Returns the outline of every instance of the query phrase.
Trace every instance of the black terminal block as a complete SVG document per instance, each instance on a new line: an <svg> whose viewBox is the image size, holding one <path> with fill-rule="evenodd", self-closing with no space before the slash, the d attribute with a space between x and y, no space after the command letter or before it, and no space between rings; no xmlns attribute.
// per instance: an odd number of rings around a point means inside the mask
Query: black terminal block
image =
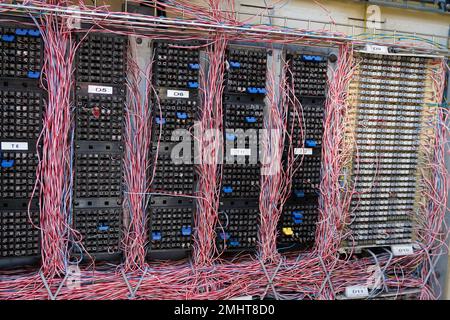
<svg viewBox="0 0 450 320"><path fill-rule="evenodd" d="M113 85L125 85L127 58L127 37L101 33L89 33L88 35L80 34L77 40L81 42L77 52L76 75L77 83L81 82L90 83L99 83Z"/></svg>
<svg viewBox="0 0 450 320"><path fill-rule="evenodd" d="M267 92L266 85L267 59L267 50L262 48L257 48L234 46L232 46L227 49L226 58L226 74L225 72L226 85L225 89L226 93L244 94L264 96Z"/></svg>
<svg viewBox="0 0 450 320"><path fill-rule="evenodd" d="M40 248L39 244L40 240L39 221L39 212L35 209L30 210L29 215L27 208L23 209L6 209L0 208L0 261L2 258L25 257L31 257L40 255Z"/></svg>
<svg viewBox="0 0 450 320"><path fill-rule="evenodd" d="M256 103L252 102L243 103L239 101L233 102L227 102L223 105L224 121L224 128L237 128L246 130L249 129L262 129L263 125L265 104L260 102Z"/></svg>
<svg viewBox="0 0 450 320"><path fill-rule="evenodd" d="M36 180L36 171L38 164L38 157L35 152L21 151L0 151L0 199L14 199L28 201L31 197L35 188ZM39 193L39 189L37 186L34 196L37 197ZM12 144L7 142L1 142L4 144Z"/></svg>
<svg viewBox="0 0 450 320"><path fill-rule="evenodd" d="M124 121L125 99L126 101L125 90L123 87L111 87L87 85L78 87L76 98L76 111L77 115L76 128L76 140L93 141L106 141L121 142L123 133ZM92 88L109 88L106 90L111 90L111 94L99 94L91 93Z"/></svg>
<svg viewBox="0 0 450 320"><path fill-rule="evenodd" d="M193 198L181 197L152 196L150 204L148 219L149 233L149 241L148 254L150 258L159 259L176 259L185 257L191 250L194 231L194 222L195 206Z"/></svg>
<svg viewBox="0 0 450 320"><path fill-rule="evenodd" d="M25 140L37 140L42 129L43 93L39 90L34 90L31 88L26 89L10 87L2 87L0 90L0 141L9 139L18 141Z"/></svg>
<svg viewBox="0 0 450 320"><path fill-rule="evenodd" d="M118 254L120 250L119 246L121 241L120 237L122 227L123 211L121 207L112 207L110 208L105 207L101 208L96 208L74 209L74 222L75 228L79 231L82 236L82 241L87 251L93 253Z"/></svg>
<svg viewBox="0 0 450 320"><path fill-rule="evenodd" d="M312 198L312 201L305 200L303 201L291 203L285 203L279 223L279 250L284 250L296 248L296 249L303 248L301 249L309 248L313 245L315 241L316 225L318 217L318 205L316 200Z"/></svg>
<svg viewBox="0 0 450 320"><path fill-rule="evenodd" d="M181 194L184 195L192 195L194 192L194 185L196 180L196 176L194 172L194 164L175 163L173 159L171 158L170 153L165 153L159 152L157 159L155 155L152 158L152 165L149 172L152 177L151 181L152 181L150 188L152 192L177 195Z"/></svg>
<svg viewBox="0 0 450 320"><path fill-rule="evenodd" d="M75 135L73 204L74 210L74 225L83 237L82 242L87 251L97 259L104 260L116 259L120 254L120 244L122 232L123 208L122 210L124 181L123 174L123 139L126 93L127 52L128 42L126 37L112 34L100 33L78 34L80 46L77 51L75 76L76 80L75 100L76 104L76 120Z"/></svg>
<svg viewBox="0 0 450 320"><path fill-rule="evenodd" d="M193 128L197 115L198 101L195 95L194 97L186 99L182 98L175 99L165 98L158 99L160 103L155 103L152 112L153 123L152 126L152 135L153 145L157 144L158 140L161 143L174 143L183 141L183 132L189 131L191 135L190 138L193 142ZM180 130L178 134L176 130Z"/></svg>
<svg viewBox="0 0 450 320"><path fill-rule="evenodd" d="M252 251L256 250L260 220L260 213L258 203L254 201L249 201L240 199L242 200L222 200L219 209L219 222L216 226L217 239L216 240L217 248L221 251L227 252L240 251Z"/></svg>
<svg viewBox="0 0 450 320"><path fill-rule="evenodd" d="M160 250L168 250L172 249L189 251L191 249L193 229L193 207L166 207L156 208L152 207L150 210L150 246L149 250L153 251Z"/></svg>
<svg viewBox="0 0 450 320"><path fill-rule="evenodd" d="M234 198L240 199L241 198L250 198L255 199L259 198L260 190L260 164L224 164L223 167L222 186L221 191L221 198L231 199Z"/></svg>
<svg viewBox="0 0 450 320"><path fill-rule="evenodd" d="M120 153L76 153L75 158L75 173L74 194L75 200L82 198L117 198L122 199L123 193L122 154Z"/></svg>
<svg viewBox="0 0 450 320"><path fill-rule="evenodd" d="M293 77L295 89L295 94L302 97L313 96L326 96L327 72L327 56L314 54L292 53L288 53L287 57L290 62L290 66Z"/></svg>
<svg viewBox="0 0 450 320"><path fill-rule="evenodd" d="M37 170L38 164L37 141L42 130L42 123L44 99L44 92L40 87L43 65L43 43L40 32L37 28L17 22L13 24L0 24L0 175L0 267L8 268L36 263L39 259L40 253L39 208L38 204L39 188L37 181ZM30 24L31 20L21 19Z"/></svg>
<svg viewBox="0 0 450 320"><path fill-rule="evenodd" d="M292 139L296 145L289 145L287 140L285 144L285 158L286 160L288 150L293 153L294 159L292 183L292 196L300 200L306 196L317 196L321 179L321 160L323 128L324 106L325 100L318 98L301 98L300 101L302 105L302 116L303 120L301 124L295 119L299 119L298 110L289 109L289 130L292 134ZM302 144L297 143L302 137L303 139ZM301 129L300 124L303 127L303 135Z"/></svg>
<svg viewBox="0 0 450 320"><path fill-rule="evenodd" d="M288 130L292 135L292 144L286 139L283 161L287 166L287 159L289 154L294 157L293 172L290 197L285 205L278 225L279 229L278 245L280 250L286 251L309 248L315 243L315 233L318 216L318 208L320 191L323 129L324 113L327 78L327 57L323 55L300 53L288 53L287 58L290 62L294 85L294 93L302 107L294 109L293 105L289 106L288 125Z"/></svg>
<svg viewBox="0 0 450 320"><path fill-rule="evenodd" d="M0 25L0 78L7 78L13 80L40 80L43 65L43 43L39 29L35 28L26 27L18 25L17 27Z"/></svg>
<svg viewBox="0 0 450 320"><path fill-rule="evenodd" d="M154 44L154 84L158 87L179 88L195 90L199 88L199 79L200 61L199 50L196 46L195 42L191 43L179 42L172 42L156 41Z"/></svg>

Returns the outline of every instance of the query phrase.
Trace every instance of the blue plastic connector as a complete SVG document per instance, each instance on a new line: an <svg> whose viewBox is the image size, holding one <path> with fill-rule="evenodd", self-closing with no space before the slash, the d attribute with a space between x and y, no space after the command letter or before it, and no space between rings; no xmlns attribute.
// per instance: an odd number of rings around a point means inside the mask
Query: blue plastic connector
<svg viewBox="0 0 450 320"><path fill-rule="evenodd" d="M191 88L198 88L199 86L198 82L188 82L188 87Z"/></svg>
<svg viewBox="0 0 450 320"><path fill-rule="evenodd" d="M248 87L247 90L248 93L251 94L256 94L258 93L258 89L254 87Z"/></svg>
<svg viewBox="0 0 450 320"><path fill-rule="evenodd" d="M152 240L157 241L161 240L162 236L160 232L152 232Z"/></svg>
<svg viewBox="0 0 450 320"><path fill-rule="evenodd" d="M224 193L231 193L233 192L233 188L230 186L224 186L222 189Z"/></svg>
<svg viewBox="0 0 450 320"><path fill-rule="evenodd" d="M184 112L177 112L176 115L178 119L186 119L188 118L188 114Z"/></svg>
<svg viewBox="0 0 450 320"><path fill-rule="evenodd" d="M234 61L230 61L229 63L231 68L240 68L241 66L242 65L238 62Z"/></svg>
<svg viewBox="0 0 450 320"><path fill-rule="evenodd" d="M25 36L27 35L29 30L25 29L21 29L19 28L15 30L15 34L21 36Z"/></svg>
<svg viewBox="0 0 450 320"><path fill-rule="evenodd" d="M200 67L201 66L197 63L189 63L189 68L194 70L198 70Z"/></svg>
<svg viewBox="0 0 450 320"><path fill-rule="evenodd" d="M191 226L182 226L182 234L183 236L187 236L191 235Z"/></svg>
<svg viewBox="0 0 450 320"><path fill-rule="evenodd" d="M247 117L249 116L245 117L245 121L248 123L254 123L258 120L254 117Z"/></svg>
<svg viewBox="0 0 450 320"><path fill-rule="evenodd" d="M303 190L294 190L294 193L296 197L301 198L305 197L305 194Z"/></svg>
<svg viewBox="0 0 450 320"><path fill-rule="evenodd" d="M317 142L314 140L309 139L305 141L305 145L308 147L315 147L317 146Z"/></svg>
<svg viewBox="0 0 450 320"><path fill-rule="evenodd" d="M322 56L310 55L303 55L302 58L304 61L314 61L318 62L323 61L323 57Z"/></svg>
<svg viewBox="0 0 450 320"><path fill-rule="evenodd" d="M40 30L36 29L32 30L28 30L28 35L34 37L39 37L41 35Z"/></svg>
<svg viewBox="0 0 450 320"><path fill-rule="evenodd" d="M228 240L230 238L230 234L225 232L223 232L219 234L220 239L223 240Z"/></svg>
<svg viewBox="0 0 450 320"><path fill-rule="evenodd" d="M109 226L104 224L102 224L98 226L98 230L101 231L107 231L109 230Z"/></svg>
<svg viewBox="0 0 450 320"><path fill-rule="evenodd" d="M298 210L292 212L292 216L297 219L301 219L305 216L303 216L304 211Z"/></svg>
<svg viewBox="0 0 450 320"><path fill-rule="evenodd" d="M38 71L28 71L27 76L29 78L34 79L38 79L40 75L40 72Z"/></svg>
<svg viewBox="0 0 450 320"><path fill-rule="evenodd" d="M14 166L14 160L2 160L1 163L1 167L6 168L10 168Z"/></svg>
<svg viewBox="0 0 450 320"><path fill-rule="evenodd" d="M15 40L15 36L13 35L2 35L1 38L2 41L9 42L13 42Z"/></svg>
<svg viewBox="0 0 450 320"><path fill-rule="evenodd" d="M161 118L157 117L158 118L155 118L156 123L159 124L165 124L166 122L165 118Z"/></svg>
<svg viewBox="0 0 450 320"><path fill-rule="evenodd" d="M230 246L236 247L240 245L239 241L235 240L231 240L229 244L230 244Z"/></svg>
<svg viewBox="0 0 450 320"><path fill-rule="evenodd" d="M257 88L258 93L262 94L266 94L267 92L265 88Z"/></svg>

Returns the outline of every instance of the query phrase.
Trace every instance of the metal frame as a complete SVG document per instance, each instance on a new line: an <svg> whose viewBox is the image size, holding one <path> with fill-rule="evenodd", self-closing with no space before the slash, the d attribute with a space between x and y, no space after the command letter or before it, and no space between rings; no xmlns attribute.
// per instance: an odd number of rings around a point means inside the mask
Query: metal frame
<svg viewBox="0 0 450 320"><path fill-rule="evenodd" d="M428 34L405 32L387 29L373 29L368 32L364 28L353 25L327 22L327 21L308 20L270 15L258 15L242 12L235 12L238 21L242 17L254 17L259 20L259 25L237 26L222 24L211 24L193 21L141 15L130 15L125 12L115 12L107 13L59 7L50 8L31 5L1 3L0 8L16 10L22 13L26 12L37 15L56 13L64 17L76 17L88 22L106 22L118 27L131 26L137 29L163 33L165 27L186 30L199 33L199 28L206 32L217 31L235 34L259 35L263 34L278 37L294 37L304 39L304 41L315 40L342 42L349 42L357 44L363 44L368 43L382 45L388 45L407 48L412 51L419 52L424 50L431 51L448 56L450 56L449 37ZM269 24L279 29L268 30L261 27L264 18L272 20L282 20L281 24ZM425 42L433 43L435 48L418 48L413 45ZM301 24L304 28L291 29L288 25L295 22ZM406 45L399 42L403 38L410 38L412 44ZM316 32L313 30L327 30L328 34ZM129 2L125 0L125 8ZM382 37L376 39L373 37Z"/></svg>

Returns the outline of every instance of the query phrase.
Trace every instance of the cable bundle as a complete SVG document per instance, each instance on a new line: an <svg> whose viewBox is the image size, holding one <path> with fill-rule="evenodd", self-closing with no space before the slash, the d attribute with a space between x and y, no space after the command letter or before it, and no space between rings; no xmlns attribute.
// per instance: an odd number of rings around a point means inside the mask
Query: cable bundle
<svg viewBox="0 0 450 320"><path fill-rule="evenodd" d="M124 268L128 271L133 271L140 268L145 265L147 237L147 211L149 182L147 178L147 173L150 166L150 159L149 152L151 140L151 109L149 96L154 93L151 79L153 63L151 61L145 71L140 70L131 56L129 62L129 73L127 81L128 92L129 94L125 117L125 151L124 164L125 196L124 209L128 224L123 242L125 257Z"/></svg>
<svg viewBox="0 0 450 320"><path fill-rule="evenodd" d="M218 218L218 211L221 177L221 172L220 168L217 164L221 161L223 152L222 136L221 134L223 126L222 94L224 87L224 70L225 52L227 41L225 37L219 34L214 39L213 45L209 47L207 52L209 59L209 69L206 75L201 72L202 84L201 92L202 100L202 108L199 125L196 129L199 134L198 138L198 147L200 162L197 169L199 173L198 192L198 210L195 216L195 222L196 228L194 250L194 260L195 264L200 266L210 264L216 252L215 243L216 233L214 229Z"/></svg>
<svg viewBox="0 0 450 320"><path fill-rule="evenodd" d="M67 252L70 233L70 221L72 176L71 141L73 137L71 112L73 106L71 100L71 91L73 87L73 81L72 74L75 48L72 42L71 34L66 25L65 20L53 15L43 16L39 27L45 46L44 77L48 95L44 113L43 128L37 147L42 152L37 171L38 181L40 188L40 215L42 266L42 271L49 276L60 275L66 271L68 256Z"/></svg>

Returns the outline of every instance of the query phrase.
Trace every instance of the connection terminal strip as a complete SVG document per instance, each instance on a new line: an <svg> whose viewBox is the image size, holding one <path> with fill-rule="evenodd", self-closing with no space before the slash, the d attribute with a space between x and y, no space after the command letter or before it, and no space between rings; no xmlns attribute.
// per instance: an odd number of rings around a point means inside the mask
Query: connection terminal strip
<svg viewBox="0 0 450 320"><path fill-rule="evenodd" d="M120 243L122 235L123 204L123 135L126 94L127 50L128 43L126 37L105 33L78 34L79 49L77 50L75 75L76 79L75 99L76 103L76 118L73 167L74 171L73 204L74 226L81 233L84 246L89 253L99 260L117 260L120 256Z"/></svg>
<svg viewBox="0 0 450 320"><path fill-rule="evenodd" d="M252 251L256 249L258 233L259 219L260 212L256 202L249 201L240 199L242 200L227 200L222 202L219 211L219 222L216 229L217 237L217 246L220 251L232 252L235 251Z"/></svg>
<svg viewBox="0 0 450 320"><path fill-rule="evenodd" d="M435 124L435 110L429 106L433 103L431 72L435 65L432 58L396 55L379 55L359 52L355 55L357 68L350 88L352 105L350 110L346 135L347 142L354 147L351 165L346 169L351 173L349 181L357 191L352 199L349 231L350 235L342 246L370 247L385 246L396 244L412 243L414 236L414 223L421 196L421 177L428 171L423 167L424 151L430 144L429 140Z"/></svg>
<svg viewBox="0 0 450 320"><path fill-rule="evenodd" d="M193 221L195 205L191 198L194 194L197 178L194 166L194 124L198 117L199 90L200 52L197 42L176 42L156 41L153 43L154 61L153 83L156 87L156 95L152 97L154 106L152 110L152 141L150 150L152 162L148 172L151 179L151 198L149 212L149 235L148 258L153 259L178 259L187 256L192 248ZM183 147L179 149L179 143L184 143Z"/></svg>

